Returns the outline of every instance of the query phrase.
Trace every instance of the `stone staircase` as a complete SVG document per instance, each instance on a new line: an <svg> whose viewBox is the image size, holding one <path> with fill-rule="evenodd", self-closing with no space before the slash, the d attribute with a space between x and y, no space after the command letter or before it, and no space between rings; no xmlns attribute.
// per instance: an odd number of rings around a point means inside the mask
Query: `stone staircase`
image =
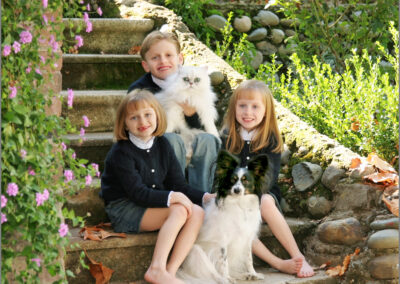
<svg viewBox="0 0 400 284"><path fill-rule="evenodd" d="M89 34L83 32L84 46L79 50L80 54L64 54L62 71L63 79L63 96L67 95L67 88L74 89L74 105L72 109L63 106L62 115L69 118L72 123L79 129L82 124L82 115L88 116L91 122L82 141L78 135L68 135L70 146L75 149L77 156L99 164L101 172L105 156L112 144L112 137L113 121L117 107L120 101L126 94L127 87L144 73L138 55L128 55L128 50L133 46L140 45L143 39L154 27L154 20L144 19L91 19L93 26L93 31ZM72 243L80 245L68 247L65 259L66 268L74 272L77 277L68 279L69 283L95 283L94 279L87 270L81 267L78 259L84 247L90 257L115 271L111 279L112 283L131 283L135 281L142 281L144 273L150 262L156 238L156 233L149 233L129 235L125 239L119 238L110 238L100 242L84 240L78 235L79 228L72 228L71 233ZM65 206L76 211L77 216L85 216L86 224L96 224L107 221L103 201L97 196L100 189L99 180L95 180L92 185L87 187L74 196L70 196ZM260 271L266 274L266 279L262 281L247 281L242 283L336 283L336 279L326 276L322 271L312 278L300 279L268 269L266 265L256 260ZM316 224L306 219L287 219L301 249L305 238L313 232ZM274 253L283 258L288 258L287 254L274 237L267 226L263 225L260 238ZM74 27L81 20L77 19L65 19L72 22Z"/></svg>

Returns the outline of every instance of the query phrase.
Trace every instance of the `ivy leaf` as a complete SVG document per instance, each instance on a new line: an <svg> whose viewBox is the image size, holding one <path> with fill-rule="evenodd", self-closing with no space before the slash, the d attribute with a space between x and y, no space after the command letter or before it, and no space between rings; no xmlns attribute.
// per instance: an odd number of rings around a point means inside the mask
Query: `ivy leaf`
<svg viewBox="0 0 400 284"><path fill-rule="evenodd" d="M22 124L22 122L18 116L13 112L9 112L4 115L4 120L8 122L19 124Z"/></svg>

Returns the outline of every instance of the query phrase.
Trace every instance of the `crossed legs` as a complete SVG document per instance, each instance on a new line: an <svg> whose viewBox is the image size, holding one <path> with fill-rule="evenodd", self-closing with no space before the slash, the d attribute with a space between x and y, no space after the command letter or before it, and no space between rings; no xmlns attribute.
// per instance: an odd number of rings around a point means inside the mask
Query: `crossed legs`
<svg viewBox="0 0 400 284"><path fill-rule="evenodd" d="M176 278L175 274L189 252L193 245L197 236L203 221L204 215L203 209L197 205L193 205L191 217L189 216L185 207L180 204L173 204L168 208L151 208L147 209L142 219L140 227L140 231L154 231L159 229L158 235L151 263L144 277L147 282L158 284L183 284L182 280ZM169 262L168 256L172 250Z"/></svg>
<svg viewBox="0 0 400 284"><path fill-rule="evenodd" d="M286 260L280 259L271 253L258 239L253 242L253 253L263 260L270 264L273 267L283 272L290 274L297 274L298 277L310 277L314 275L314 272L312 268L305 259L303 255L300 251L288 225L277 207L276 207L274 198L268 194L263 194L260 207L263 220L267 223L274 235L290 255L293 258Z"/></svg>

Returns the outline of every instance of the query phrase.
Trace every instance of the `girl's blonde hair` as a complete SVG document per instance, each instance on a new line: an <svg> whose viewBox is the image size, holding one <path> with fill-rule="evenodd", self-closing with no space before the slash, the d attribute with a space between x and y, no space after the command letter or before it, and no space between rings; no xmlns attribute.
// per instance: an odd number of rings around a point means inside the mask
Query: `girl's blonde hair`
<svg viewBox="0 0 400 284"><path fill-rule="evenodd" d="M267 146L271 143L273 147L272 152L282 152L283 144L282 138L279 130L275 112L273 96L269 88L264 82L256 80L248 80L241 83L234 91L230 99L227 112L224 118L224 127L228 132L228 136L225 147L230 152L237 154L241 151L244 145L244 142L240 135L240 125L236 120L236 104L239 99L244 97L250 99L254 98L254 92L258 93L262 96L262 100L265 107L265 113L264 117L258 126L255 136L251 143L251 151L255 152Z"/></svg>
<svg viewBox="0 0 400 284"><path fill-rule="evenodd" d="M167 126L165 113L161 106L157 100L151 92L143 89L135 89L128 94L121 102L118 108L116 116L114 131L114 136L117 141L122 140L128 140L127 129L125 122L128 113L139 109L145 107L149 107L153 108L156 114L157 120L157 125L156 129L153 134L153 136L160 136L164 134Z"/></svg>

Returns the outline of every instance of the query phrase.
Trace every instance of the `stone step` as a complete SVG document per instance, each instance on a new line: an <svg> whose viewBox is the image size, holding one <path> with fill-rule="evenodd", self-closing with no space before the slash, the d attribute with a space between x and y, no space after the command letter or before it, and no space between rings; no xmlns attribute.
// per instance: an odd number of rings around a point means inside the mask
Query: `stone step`
<svg viewBox="0 0 400 284"><path fill-rule="evenodd" d="M103 171L104 163L105 158L112 145L113 141L113 132L99 132L95 133L86 133L83 141L79 134L69 134L64 137L70 141L69 146L74 149L76 154L78 158L82 158L86 159L91 162L98 164L101 172Z"/></svg>
<svg viewBox="0 0 400 284"><path fill-rule="evenodd" d="M66 255L65 262L66 268L74 272L76 277L68 279L68 283L94 283L94 280L89 271L80 267L79 260L79 256L83 249L85 249L90 258L114 270L112 278L113 283L129 283L142 280L145 272L150 262L157 236L155 232L150 233L128 234L126 238L111 237L101 241L84 240L79 234L79 228L74 228L70 230L71 234L71 247L66 248ZM263 263L257 266L259 271L266 274L266 279L258 281L240 281L237 283L275 283L336 283L334 279L319 271L315 277L304 279L299 279L291 275L283 274L271 269L267 269L267 264ZM315 225L306 219L296 219L286 218L293 232L306 231L310 232ZM263 224L261 232L261 239L275 239L272 234L267 225ZM299 236L295 234L296 241ZM283 255L277 255L281 257L287 257ZM88 263L87 258L84 262Z"/></svg>
<svg viewBox="0 0 400 284"><path fill-rule="evenodd" d="M73 108L67 108L67 91L62 91L61 94L64 98L63 102L62 113L62 117L68 117L72 124L78 128L83 125L83 121L82 116L85 115L89 118L90 124L86 131L89 132L102 132L113 131L115 117L118 106L122 99L126 96L127 92L126 90L87 90L83 91L74 91Z"/></svg>
<svg viewBox="0 0 400 284"><path fill-rule="evenodd" d="M150 233L127 235L127 239L119 238L110 238L100 242L84 240L78 235L79 229L71 229L72 243L78 243L80 247L71 248L67 248L66 267L76 274L76 278L70 279L69 283L91 283L93 280L88 270L79 269L78 256L84 247L91 258L98 262L102 262L106 266L115 270L112 281L130 281L142 279L144 273L150 262L156 239L156 233ZM77 195L67 196L67 201L64 206L75 211L75 215L85 217L87 226L94 225L108 221L104 208L104 203L98 194L100 190L100 183L99 179L95 179L92 184L79 191ZM296 239L301 250L304 238L312 232L316 225L316 223L308 219L286 218L288 224ZM263 224L260 231L260 238L267 246L272 251L277 255L283 258L288 258L288 255L276 239L267 225ZM259 260L255 259L255 265L266 265ZM261 283L272 283L270 282L258 282Z"/></svg>
<svg viewBox="0 0 400 284"><path fill-rule="evenodd" d="M83 28L79 34L82 36L84 45L79 48L79 53L117 54L127 54L130 48L141 45L144 38L147 34L153 30L154 26L154 20L150 19L137 18L135 19L111 18L91 18L92 30L90 33L86 33L84 20L79 18L65 18L63 20L65 27L64 33L68 41L71 41L69 34L71 27L74 31L80 24Z"/></svg>
<svg viewBox="0 0 400 284"><path fill-rule="evenodd" d="M255 267L255 270L259 273L264 274L265 279L257 281L238 281L235 283L242 284L335 284L339 283L339 280L333 277L326 275L324 271L317 271L313 277L307 278L298 278L295 276L282 273L279 272L274 269L265 267ZM149 283L143 280L133 281L113 281L113 278L111 278L110 284L147 284Z"/></svg>
<svg viewBox="0 0 400 284"><path fill-rule="evenodd" d="M65 90L69 88L77 90L110 90L115 89L122 90L126 90L132 82L136 80L145 73L141 65L141 59L139 55L132 55L110 54L106 55L98 54L63 54L62 81L62 89Z"/></svg>

